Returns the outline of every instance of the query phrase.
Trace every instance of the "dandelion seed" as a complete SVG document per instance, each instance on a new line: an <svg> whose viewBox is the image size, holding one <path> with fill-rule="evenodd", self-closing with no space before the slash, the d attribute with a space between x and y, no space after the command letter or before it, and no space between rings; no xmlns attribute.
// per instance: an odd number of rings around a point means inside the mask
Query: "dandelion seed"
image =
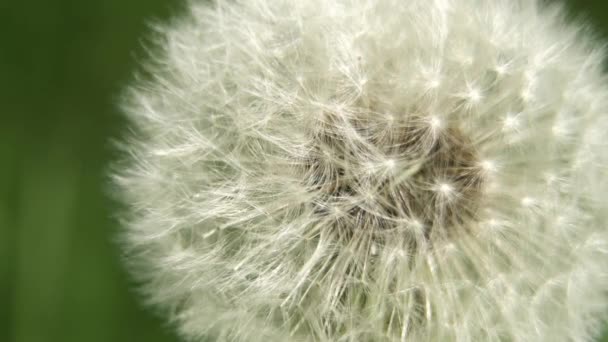
<svg viewBox="0 0 608 342"><path fill-rule="evenodd" d="M487 173L494 173L498 170L498 166L497 163L491 160L482 160L479 164L482 170Z"/></svg>
<svg viewBox="0 0 608 342"><path fill-rule="evenodd" d="M393 159L389 159L385 161L385 164L386 168L390 170L394 168L395 166L396 165L394 160Z"/></svg>
<svg viewBox="0 0 608 342"><path fill-rule="evenodd" d="M447 196L451 194L453 190L452 186L446 183L442 183L438 185L437 190L442 194L445 196Z"/></svg>
<svg viewBox="0 0 608 342"><path fill-rule="evenodd" d="M531 197L525 196L527 197L522 198L521 203L524 207L529 207L527 208L534 206L536 203L535 199Z"/></svg>
<svg viewBox="0 0 608 342"><path fill-rule="evenodd" d="M466 96L469 101L474 104L476 104L480 102L482 98L481 92L477 89L474 88L470 89Z"/></svg>
<svg viewBox="0 0 608 342"><path fill-rule="evenodd" d="M519 127L520 124L519 115L515 115L510 113L504 118L503 123L503 131L517 131Z"/></svg>
<svg viewBox="0 0 608 342"><path fill-rule="evenodd" d="M506 64L500 64L495 67L495 71L500 75L505 75L508 71L508 65Z"/></svg>
<svg viewBox="0 0 608 342"><path fill-rule="evenodd" d="M442 128L443 124L442 120L436 116L431 116L430 118L429 116L428 122L433 131L436 131Z"/></svg>
<svg viewBox="0 0 608 342"><path fill-rule="evenodd" d="M434 78L430 80L429 79L428 85L429 89L435 89L439 87L441 83L439 79L438 78Z"/></svg>

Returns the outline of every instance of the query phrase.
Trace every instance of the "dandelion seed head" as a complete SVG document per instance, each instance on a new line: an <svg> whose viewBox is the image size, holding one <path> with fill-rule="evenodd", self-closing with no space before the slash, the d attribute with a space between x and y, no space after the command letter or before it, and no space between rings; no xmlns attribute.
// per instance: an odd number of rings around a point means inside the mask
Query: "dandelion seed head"
<svg viewBox="0 0 608 342"><path fill-rule="evenodd" d="M122 145L127 159L116 167L114 178L120 199L126 204L124 239L127 260L150 304L163 309L185 340L248 341L591 341L607 308L608 264L606 145L608 97L602 66L603 53L579 25L565 21L562 9L534 0L410 0L294 1L236 0L211 2L190 1L184 16L159 29L159 46L153 52L145 74L126 93L124 106L133 130Z"/></svg>

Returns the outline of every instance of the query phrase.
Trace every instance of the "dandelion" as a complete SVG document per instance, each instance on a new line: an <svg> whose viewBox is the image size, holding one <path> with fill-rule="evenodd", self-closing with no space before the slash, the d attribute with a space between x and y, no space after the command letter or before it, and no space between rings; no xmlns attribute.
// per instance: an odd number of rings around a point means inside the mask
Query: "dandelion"
<svg viewBox="0 0 608 342"><path fill-rule="evenodd" d="M124 104L134 130L122 145L128 156L113 175L120 197L126 204L124 241L129 263L151 305L162 308L184 338L193 341L477 341L591 341L607 308L608 260L606 145L608 94L601 66L603 54L582 27L566 22L562 9L532 0L348 0L190 1L186 15L159 30L159 44L148 66L149 78L134 82Z"/></svg>

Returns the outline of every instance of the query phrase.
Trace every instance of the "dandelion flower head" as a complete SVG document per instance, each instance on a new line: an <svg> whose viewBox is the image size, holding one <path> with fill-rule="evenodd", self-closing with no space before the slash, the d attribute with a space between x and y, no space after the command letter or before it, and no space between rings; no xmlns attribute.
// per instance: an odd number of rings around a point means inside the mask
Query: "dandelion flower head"
<svg viewBox="0 0 608 342"><path fill-rule="evenodd" d="M194 341L382 341L590 341L597 333L608 301L607 154L604 134L608 131L606 77L602 69L603 53L583 26L567 22L562 8L531 0L307 0L189 1L185 15L158 29L158 43L147 66L148 76L133 82L124 105L133 129L122 145L128 156L113 175L120 197L126 205L124 238L128 261L150 303L162 309L184 338Z"/></svg>

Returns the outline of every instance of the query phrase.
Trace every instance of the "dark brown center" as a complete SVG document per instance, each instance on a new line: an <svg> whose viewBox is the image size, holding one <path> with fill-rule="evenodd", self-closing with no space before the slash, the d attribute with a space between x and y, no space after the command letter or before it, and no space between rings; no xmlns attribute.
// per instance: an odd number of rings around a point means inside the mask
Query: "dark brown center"
<svg viewBox="0 0 608 342"><path fill-rule="evenodd" d="M468 231L469 223L476 217L483 178L483 172L478 155L471 141L457 125L441 122L435 118L416 115L395 119L380 118L376 115L344 114L329 113L324 115L311 130L313 135L307 159L302 163L302 172L308 189L315 194L312 205L315 213L322 219L328 219L338 236L350 238L359 231L379 238L394 232L411 234L417 239L433 241Z"/></svg>

